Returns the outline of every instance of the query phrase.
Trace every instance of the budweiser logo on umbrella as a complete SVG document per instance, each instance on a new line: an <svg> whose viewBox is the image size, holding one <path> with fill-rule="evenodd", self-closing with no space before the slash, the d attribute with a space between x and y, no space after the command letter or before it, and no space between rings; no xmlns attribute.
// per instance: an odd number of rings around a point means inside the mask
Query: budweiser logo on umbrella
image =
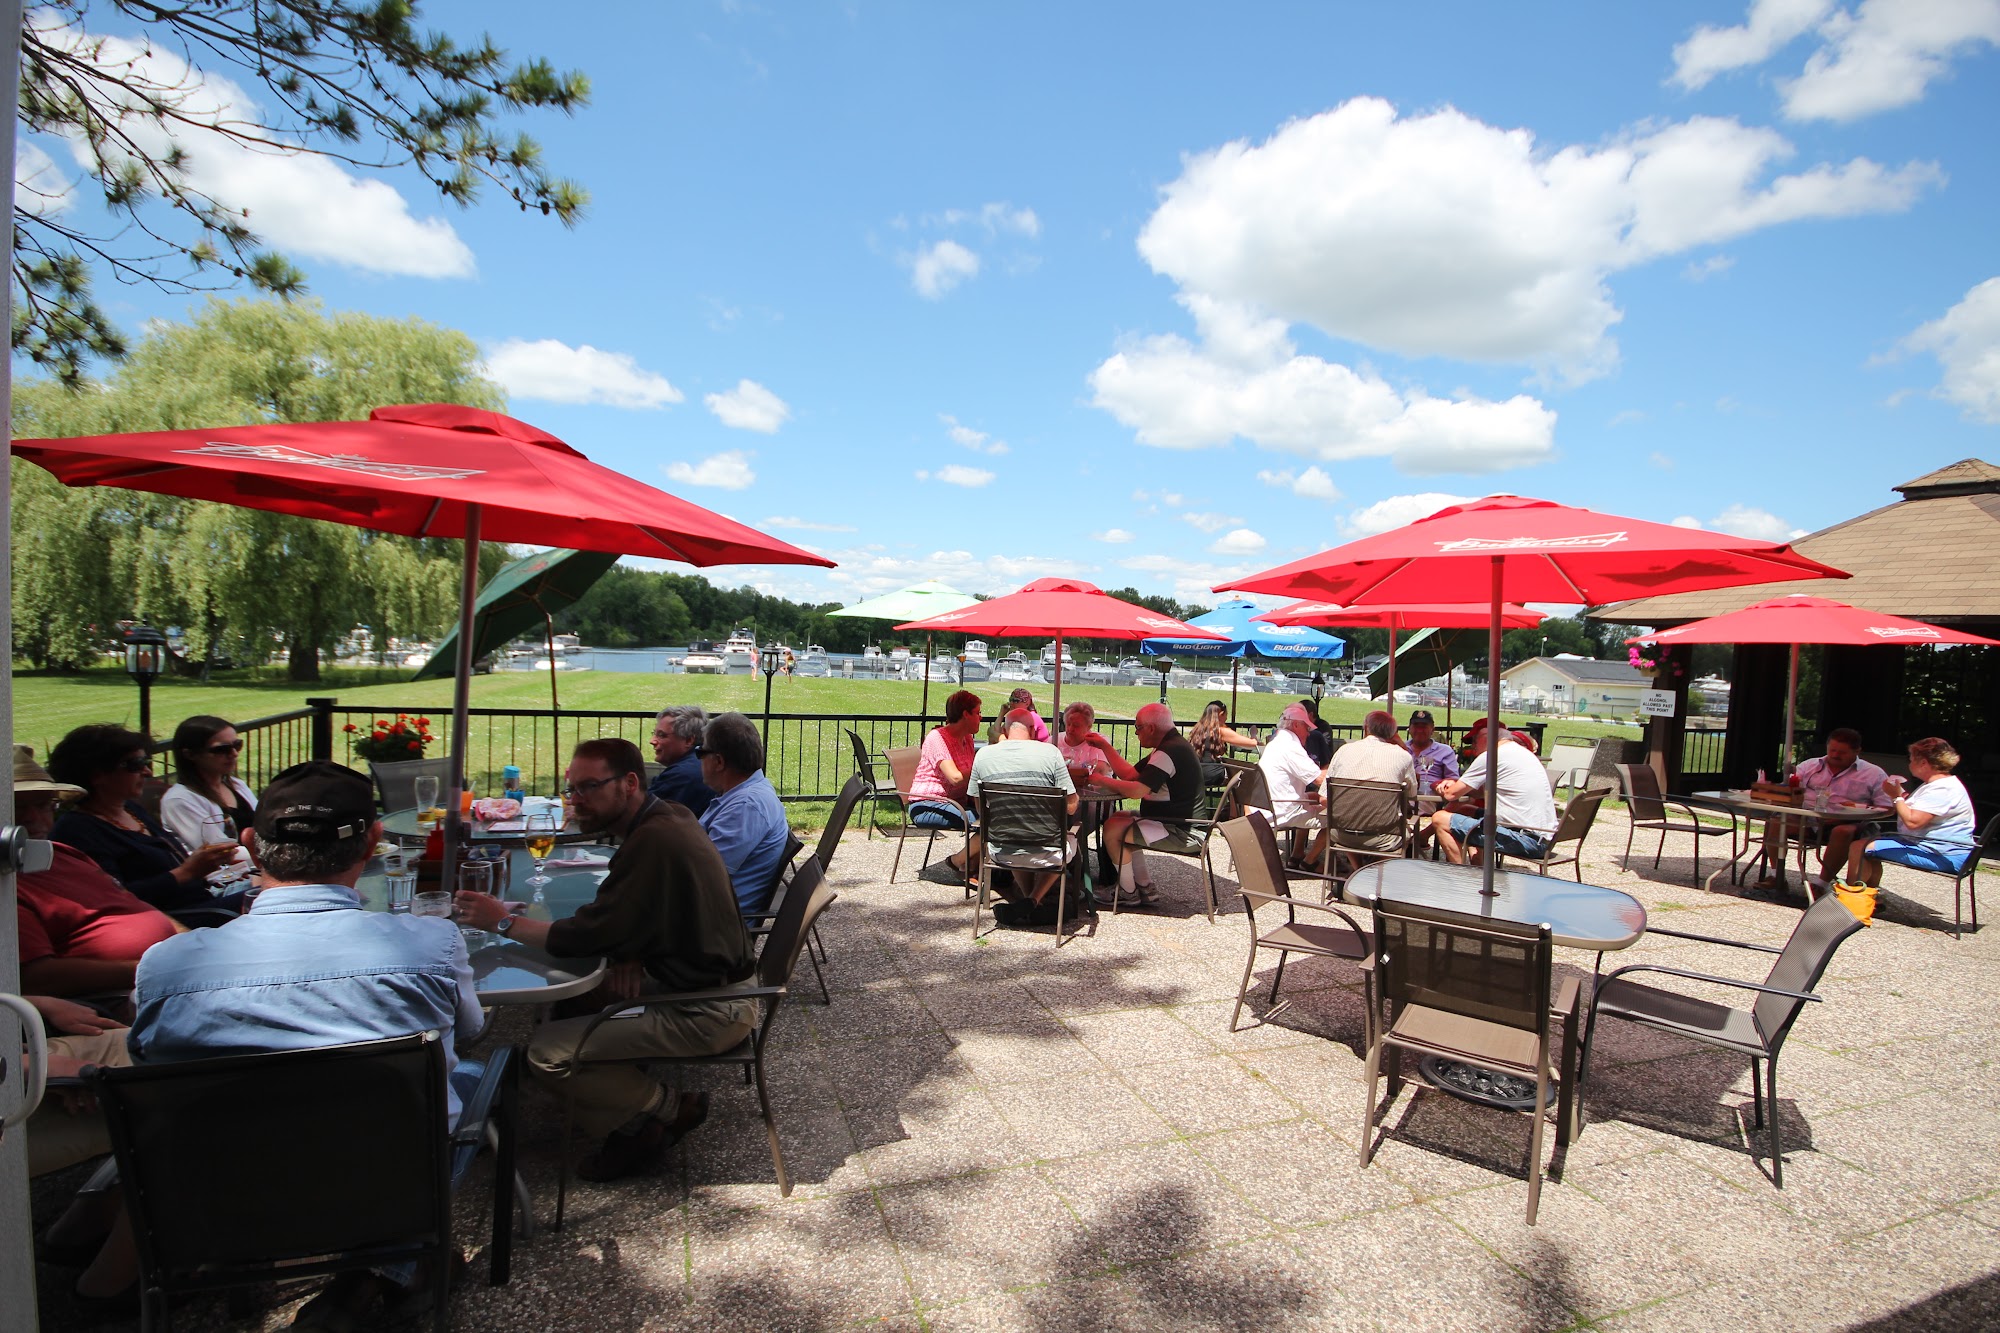
<svg viewBox="0 0 2000 1333"><path fill-rule="evenodd" d="M1440 552L1481 551L1574 550L1605 548L1628 540L1628 533L1616 532L1559 537L1465 538L1437 543Z"/></svg>
<svg viewBox="0 0 2000 1333"><path fill-rule="evenodd" d="M442 468L376 461L356 455L335 455L319 454L288 446L267 445L255 446L212 442L197 449L176 451L181 453L222 456L327 468L400 480L458 479L480 475L482 470Z"/></svg>

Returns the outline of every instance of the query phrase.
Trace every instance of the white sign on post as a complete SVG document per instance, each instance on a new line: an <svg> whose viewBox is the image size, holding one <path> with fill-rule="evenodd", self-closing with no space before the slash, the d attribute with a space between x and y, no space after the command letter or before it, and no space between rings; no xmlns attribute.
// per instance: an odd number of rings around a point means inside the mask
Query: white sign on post
<svg viewBox="0 0 2000 1333"><path fill-rule="evenodd" d="M1645 716L1670 717L1675 715L1675 696L1672 690L1646 690L1640 697L1640 712Z"/></svg>

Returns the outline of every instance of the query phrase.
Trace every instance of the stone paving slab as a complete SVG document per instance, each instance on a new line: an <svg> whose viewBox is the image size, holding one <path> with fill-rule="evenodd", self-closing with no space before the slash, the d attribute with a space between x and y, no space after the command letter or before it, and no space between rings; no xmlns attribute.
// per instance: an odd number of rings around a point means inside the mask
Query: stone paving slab
<svg viewBox="0 0 2000 1333"><path fill-rule="evenodd" d="M1165 858L1156 865L1163 910L1102 916L1058 950L1049 931L970 934L970 907L940 868L887 883L894 841L848 836L828 877L842 897L823 920L829 1006L808 977L774 1033L768 1067L794 1194L780 1198L754 1093L721 1071L688 1076L713 1094L710 1118L658 1177L572 1189L568 1226L519 1246L509 1287L468 1286L455 1297L452 1326L465 1330L1188 1329L1272 1328L1973 1329L2000 1323L2000 1006L2000 931L1949 936L1949 885L1890 868L1878 922L1846 943L1781 1059L1778 1114L1787 1150L1784 1190L1773 1188L1744 1061L1613 1022L1603 1027L1584 1100L1590 1128L1551 1160L1537 1227L1524 1225L1528 1121L1406 1087L1373 1130L1375 1159L1362 1168L1362 997L1352 964L1297 958L1287 967L1282 1007L1267 1013L1274 957L1260 958L1238 1031L1229 1028L1249 936L1218 841L1222 915L1205 920L1199 865ZM1607 804L1585 850L1584 878L1637 895L1657 925L1780 945L1798 910L1697 887L1687 838L1621 868L1625 814ZM1655 935L1603 966L1642 960L1759 979L1767 956ZM560 1117L529 1092L522 1155L544 1222L552 1215ZM191 1328L282 1328L308 1286L280 1290L263 1318L233 1325L213 1302L186 1311ZM475 1180L459 1223L477 1275L485 1183ZM521 1040L526 1020L509 1013L491 1040ZM1594 958L1565 954L1558 964L1588 978ZM53 1293L46 1327L74 1326Z"/></svg>

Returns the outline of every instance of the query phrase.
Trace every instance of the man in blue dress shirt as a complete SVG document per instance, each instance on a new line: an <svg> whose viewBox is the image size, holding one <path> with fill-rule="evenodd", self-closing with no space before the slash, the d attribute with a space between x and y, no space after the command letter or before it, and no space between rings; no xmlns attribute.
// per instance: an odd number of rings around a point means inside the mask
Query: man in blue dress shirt
<svg viewBox="0 0 2000 1333"><path fill-rule="evenodd" d="M766 912L783 865L786 842L790 832L780 800L764 771L765 753L757 728L742 713L721 713L708 722L699 751L703 780L717 793L699 820L726 864L739 907L746 917Z"/></svg>

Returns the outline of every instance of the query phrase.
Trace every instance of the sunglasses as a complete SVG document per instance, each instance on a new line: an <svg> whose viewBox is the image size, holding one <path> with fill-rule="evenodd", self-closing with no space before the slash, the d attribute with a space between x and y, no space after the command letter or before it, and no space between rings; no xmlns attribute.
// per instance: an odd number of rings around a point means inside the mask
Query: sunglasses
<svg viewBox="0 0 2000 1333"><path fill-rule="evenodd" d="M154 761L148 756L135 756L124 760L115 766L116 770L131 773L138 773L151 771Z"/></svg>
<svg viewBox="0 0 2000 1333"><path fill-rule="evenodd" d="M231 743L208 745L205 752L211 755L220 756L240 753L244 748L244 740L239 739Z"/></svg>

